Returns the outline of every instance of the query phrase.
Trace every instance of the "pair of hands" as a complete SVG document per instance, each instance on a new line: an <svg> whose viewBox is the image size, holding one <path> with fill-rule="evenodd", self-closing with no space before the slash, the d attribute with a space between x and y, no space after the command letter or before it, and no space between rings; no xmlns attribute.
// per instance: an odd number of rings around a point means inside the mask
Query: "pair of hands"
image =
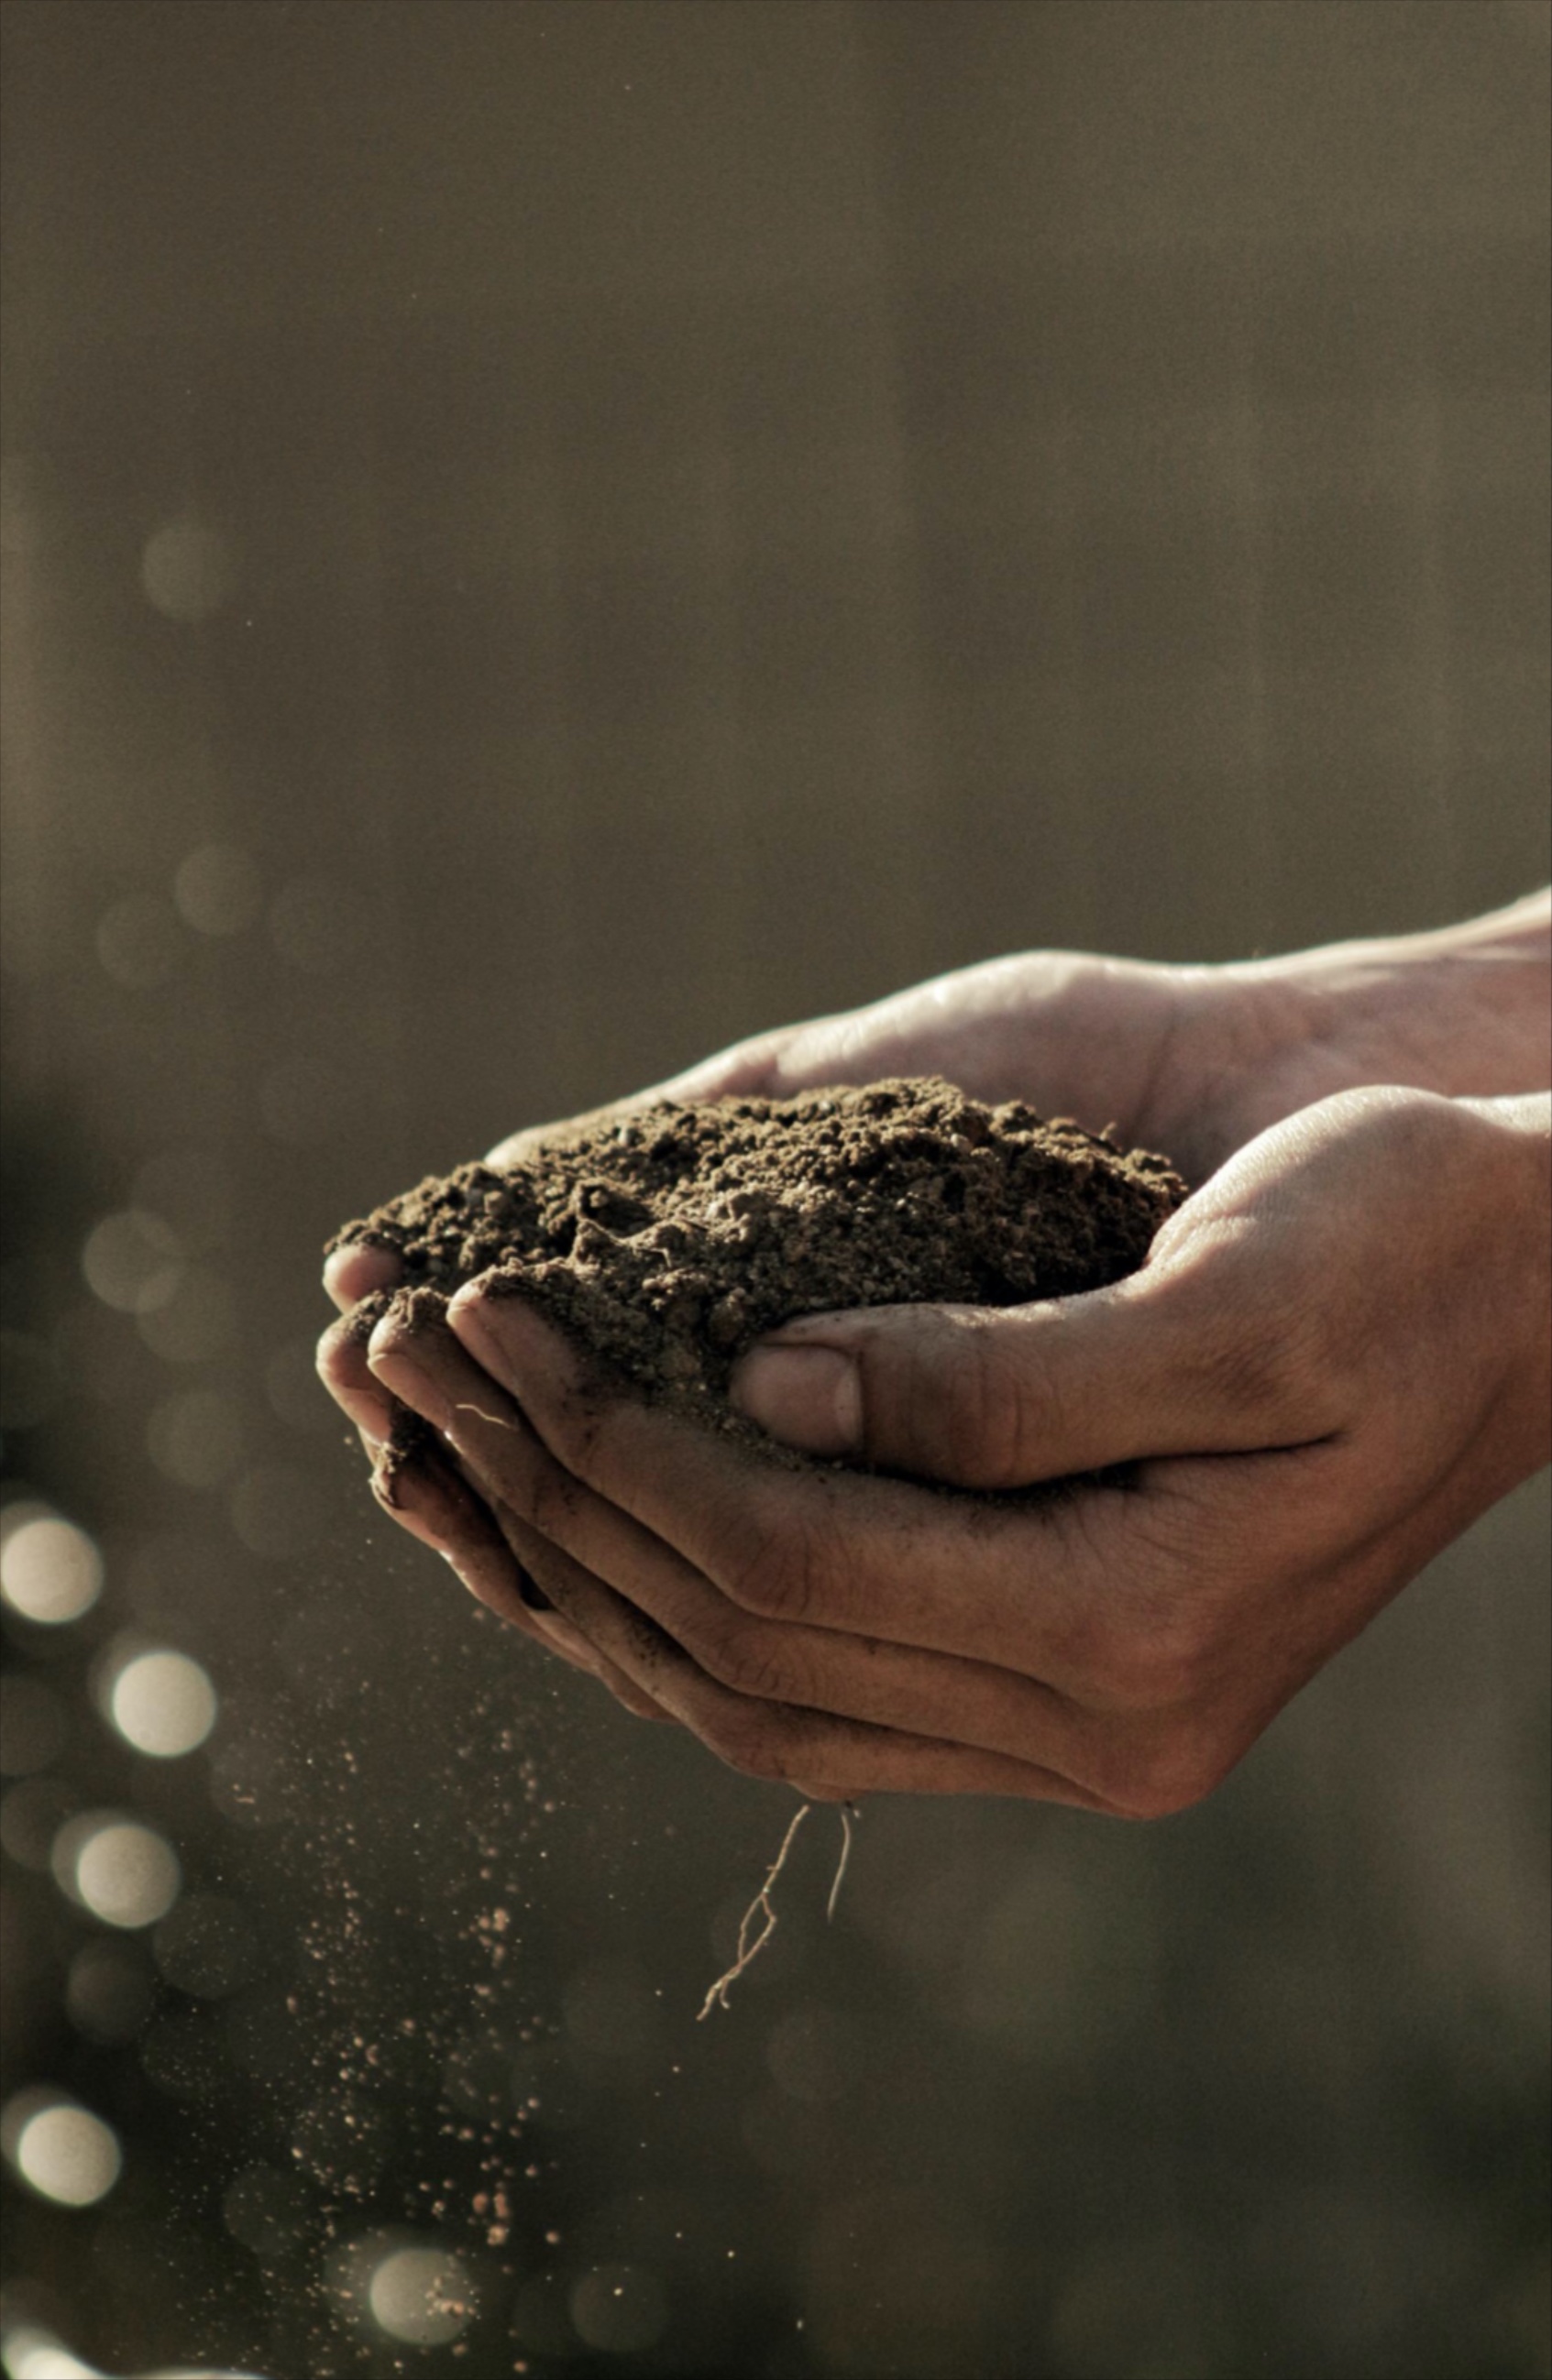
<svg viewBox="0 0 1552 2380"><path fill-rule="evenodd" d="M1397 1087L1388 1071L1434 993L1416 978L1399 1026L1361 955L1338 969L1179 969L1043 953L968 970L854 1014L762 1037L640 1097L718 1098L935 1071L991 1101L1017 1097L1170 1154L1196 1189L1159 1234L1140 1274L1090 1295L1007 1310L904 1307L799 1320L748 1354L734 1379L741 1409L788 1444L882 1467L791 1472L600 1382L525 1303L461 1291L443 1324L385 1318L364 1349L340 1323L321 1345L323 1375L374 1452L399 1402L438 1429L441 1451L398 1478L391 1508L491 1607L604 1681L632 1711L683 1722L734 1767L834 1800L879 1790L1010 1793L1148 1816L1185 1807L1222 1779L1289 1697L1443 1546L1546 1458L1546 1100ZM1454 1041L1470 1087L1497 1094L1546 1079L1523 1055L1459 1054L1473 1030L1456 986ZM1049 1501L971 1500L916 1483L1006 1489L1128 1463L1129 1485L1082 1485ZM359 1247L331 1259L327 1285L343 1310L394 1278L385 1252ZM544 1137L525 1134L491 1153L496 1163Z"/></svg>

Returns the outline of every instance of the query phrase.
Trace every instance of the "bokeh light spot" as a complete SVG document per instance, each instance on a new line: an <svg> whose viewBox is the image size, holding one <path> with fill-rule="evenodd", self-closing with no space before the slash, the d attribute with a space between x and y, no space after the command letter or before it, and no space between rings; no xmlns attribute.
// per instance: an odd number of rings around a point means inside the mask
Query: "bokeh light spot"
<svg viewBox="0 0 1552 2380"><path fill-rule="evenodd" d="M202 1744L214 1726L219 1706L214 1689L202 1666L187 1655L172 1650L149 1650L130 1659L119 1672L112 1687L109 1710L116 1728L136 1750L156 1758L177 1758Z"/></svg>
<svg viewBox="0 0 1552 2380"><path fill-rule="evenodd" d="M44 1513L9 1530L0 1548L0 1595L24 1618L47 1626L62 1625L79 1619L95 1604L102 1591L104 1572L101 1554L88 1533L56 1515Z"/></svg>
<svg viewBox="0 0 1552 2380"><path fill-rule="evenodd" d="M165 521L149 537L142 552L141 576L144 590L153 606L165 617L185 625L198 625L214 614L230 599L238 578L235 558L227 540L210 525L189 514Z"/></svg>
<svg viewBox="0 0 1552 2380"><path fill-rule="evenodd" d="M180 916L194 930L214 939L240 933L256 919L262 902L262 878L253 859L238 846L211 842L189 852L179 865L174 880L174 900Z"/></svg>
<svg viewBox="0 0 1552 2380"><path fill-rule="evenodd" d="M654 2275L630 2265L605 2265L583 2277L573 2288L569 2301L572 2322L583 2343L605 2352L627 2354L641 2352L655 2344L667 2325L667 2297Z"/></svg>
<svg viewBox="0 0 1552 2380"><path fill-rule="evenodd" d="M89 1286L103 1302L120 1310L142 1314L166 1303L175 1293L182 1269L182 1254L176 1233L162 1217L148 1209L134 1207L104 1217L89 1235L82 1249L82 1269Z"/></svg>
<svg viewBox="0 0 1552 2380"><path fill-rule="evenodd" d="M141 1821L101 1811L83 1814L60 1829L52 1856L53 1872L64 1889L103 1922L128 1930L151 1925L165 1916L177 1900L182 1879L175 1851L157 1831Z"/></svg>
<svg viewBox="0 0 1552 2380"><path fill-rule="evenodd" d="M465 2267L456 2255L438 2248L409 2246L394 2249L373 2270L368 2289L368 2303L373 2319L387 2336L418 2346L442 2345L458 2338L477 2310L473 2291Z"/></svg>
<svg viewBox="0 0 1552 2380"><path fill-rule="evenodd" d="M0 2361L9 2380L106 2380L100 2368L83 2362L64 2347L55 2335L33 2324L19 2324L6 2328L0 2345Z"/></svg>
<svg viewBox="0 0 1552 2380"><path fill-rule="evenodd" d="M38 2194L62 2205L79 2207L95 2204L111 2190L122 2168L122 2155L116 2135L109 2126L87 2109L61 2097L37 2105L11 2103L3 2126L7 2155L14 2168Z"/></svg>

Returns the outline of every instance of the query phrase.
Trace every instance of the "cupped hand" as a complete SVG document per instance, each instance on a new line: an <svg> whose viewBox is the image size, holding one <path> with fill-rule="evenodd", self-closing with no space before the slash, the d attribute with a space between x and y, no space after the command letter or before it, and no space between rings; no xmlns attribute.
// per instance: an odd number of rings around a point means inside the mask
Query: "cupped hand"
<svg viewBox="0 0 1552 2380"><path fill-rule="evenodd" d="M783 1028L727 1050L678 1076L600 1111L512 1135L489 1151L487 1162L504 1166L663 1097L700 1101L735 1094L781 1096L820 1084L869 1082L891 1074L942 1073L973 1094L996 1100L1016 1098L1139 1139L1145 1116L1181 1122L1228 1074L1230 1041L1245 1054L1264 1026L1266 1002L1216 1003L1202 989L1210 974L1069 953L1042 953L978 965L910 990L862 1011ZM394 1425L395 1400L367 1365L364 1342L351 1318L362 1300L397 1285L399 1264L392 1251L360 1244L336 1249L325 1263L324 1286L344 1318L321 1339L317 1362L324 1383L361 1435L382 1506L410 1533L446 1556L470 1590L582 1665L605 1673L573 1632L555 1619L541 1623L520 1601L520 1581L489 1517L450 1463L422 1458L398 1472L387 1495L379 1459ZM620 1699L639 1710L642 1698L609 1678Z"/></svg>
<svg viewBox="0 0 1552 2380"><path fill-rule="evenodd" d="M596 1378L521 1299L463 1290L434 1330L385 1319L368 1350L376 1381L431 1421L518 1560L617 1674L739 1767L837 1799L876 1790L1014 1792L1139 1815L1182 1808L1219 1781L1292 1694L1447 1542L1546 1457L1546 1100L1463 1100L1385 1088L1336 1095L1264 1133L1222 1168L1163 1228L1142 1272L1096 1293L1014 1309L905 1307L805 1319L747 1356L735 1395L775 1436L840 1462L791 1470ZM944 1494L943 1488L1005 1490L1077 1477L1053 1500ZM1122 1464L1124 1481L1084 1477Z"/></svg>

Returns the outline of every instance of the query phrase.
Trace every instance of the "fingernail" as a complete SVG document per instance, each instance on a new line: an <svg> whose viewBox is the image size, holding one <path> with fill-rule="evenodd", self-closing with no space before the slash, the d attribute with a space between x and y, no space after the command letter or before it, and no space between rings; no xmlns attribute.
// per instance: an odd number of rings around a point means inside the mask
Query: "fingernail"
<svg viewBox="0 0 1552 2380"><path fill-rule="evenodd" d="M765 1345L753 1348L734 1372L730 1393L735 1407L783 1443L817 1455L837 1456L856 1451L862 1438L862 1408L859 1370L849 1356L829 1347Z"/></svg>
<svg viewBox="0 0 1552 2380"><path fill-rule="evenodd" d="M519 1592L525 1606L532 1610L545 1611L555 1609L552 1603L528 1572L519 1566L517 1574Z"/></svg>

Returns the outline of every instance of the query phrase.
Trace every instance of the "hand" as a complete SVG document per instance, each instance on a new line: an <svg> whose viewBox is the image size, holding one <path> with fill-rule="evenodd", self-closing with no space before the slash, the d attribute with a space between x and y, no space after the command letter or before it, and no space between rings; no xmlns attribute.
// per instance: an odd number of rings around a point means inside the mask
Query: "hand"
<svg viewBox="0 0 1552 2380"><path fill-rule="evenodd" d="M1215 971L1177 969L1080 954L1042 953L976 966L911 990L857 1013L782 1029L740 1045L607 1110L508 1137L485 1160L500 1166L660 1097L703 1099L736 1094L782 1096L811 1086L937 1071L991 1101L1023 1096L1048 1114L1072 1112L1096 1129L1111 1123L1136 1143L1195 1134L1202 1161L1239 1128L1227 1120L1229 1090L1262 1043L1292 1029L1277 993L1232 989ZM337 1249L325 1265L325 1287L347 1318L324 1334L317 1361L324 1382L362 1436L380 1503L402 1527L444 1555L471 1594L605 1681L638 1714L662 1716L559 1617L541 1618L523 1598L523 1574L476 1495L448 1460L424 1457L398 1473L388 1493L380 1459L394 1424L395 1400L373 1376L350 1316L361 1300L397 1283L397 1259L387 1250L361 1246Z"/></svg>
<svg viewBox="0 0 1552 2380"><path fill-rule="evenodd" d="M432 1330L385 1320L370 1347L378 1381L436 1426L526 1568L618 1673L739 1767L837 1799L875 1790L1009 1792L1151 1815L1192 1803L1225 1775L1290 1695L1445 1544L1545 1459L1548 1409L1547 1101L1465 1101L1386 1088L1338 1095L1264 1134L1166 1223L1143 1271L1106 1291L1019 1309L894 1308L798 1322L747 1357L735 1392L746 1410L793 1442L964 1488L1003 1489L1123 1463L1138 1466L1127 1486L1083 1484L1048 1503L970 1501L905 1479L837 1469L794 1473L592 1378L527 1305L465 1289Z"/></svg>
<svg viewBox="0 0 1552 2380"><path fill-rule="evenodd" d="M1221 968L1176 968L1075 953L1040 953L991 962L905 991L867 1009L760 1036L610 1110L510 1137L489 1153L497 1164L661 1096L703 1099L736 1093L778 1096L818 1085L935 1070L986 1099L1022 1097L1047 1114L1069 1112L1095 1130L1113 1123L1125 1139L1163 1148L1192 1182L1276 1119L1340 1087L1381 1080L1481 1091L1521 1089L1546 1081L1545 898L1444 933ZM444 1553L471 1591L507 1609L519 1590L497 1532L446 1465L422 1463L401 1475L391 1511L399 1523ZM394 1402L373 1378L360 1339L338 1324L320 1342L319 1369L374 1457L392 1427ZM397 1280L397 1260L385 1251L361 1246L336 1251L326 1267L325 1284L342 1311ZM550 1621L549 1640L583 1662L580 1640Z"/></svg>

